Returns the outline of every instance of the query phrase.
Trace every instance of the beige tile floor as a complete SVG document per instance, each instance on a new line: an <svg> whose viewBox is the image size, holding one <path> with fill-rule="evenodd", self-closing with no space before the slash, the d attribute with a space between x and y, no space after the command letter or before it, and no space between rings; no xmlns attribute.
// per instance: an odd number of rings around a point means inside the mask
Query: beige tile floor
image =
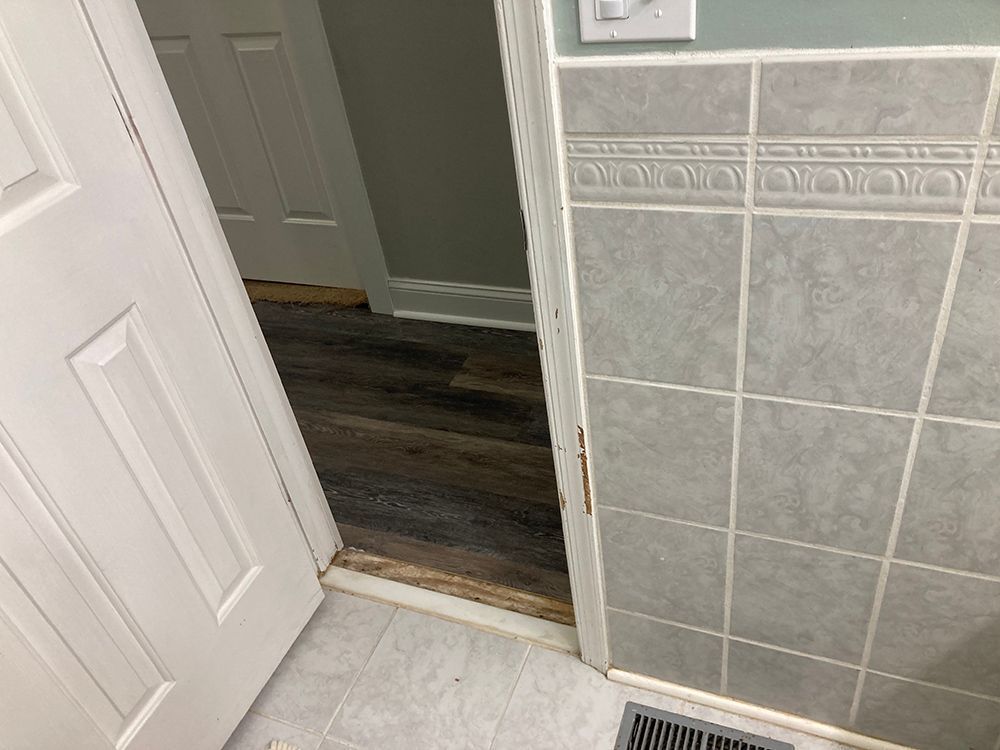
<svg viewBox="0 0 1000 750"><path fill-rule="evenodd" d="M227 744L224 750L264 750L272 740L283 740L305 750L535 750L612 749L625 702L631 700L792 742L798 750L842 750L845 746L611 682L576 658L444 620L335 592L328 592L323 603Z"/></svg>

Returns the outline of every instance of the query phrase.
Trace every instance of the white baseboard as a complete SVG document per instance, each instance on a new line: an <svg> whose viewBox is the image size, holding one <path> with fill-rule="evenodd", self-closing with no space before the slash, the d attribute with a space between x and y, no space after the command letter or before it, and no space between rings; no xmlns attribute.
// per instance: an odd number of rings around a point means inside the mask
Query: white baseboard
<svg viewBox="0 0 1000 750"><path fill-rule="evenodd" d="M907 747L864 735L832 725L734 699L639 674L612 668L606 673L610 680L634 687L670 696L691 704L695 704L736 716L758 721L798 733L807 734L860 750L913 750ZM748 727L738 727L746 731L767 734L775 739L790 741L795 744L794 738L777 736L775 732L764 731L766 727ZM695 717L718 723L732 725L734 721L708 715L699 715Z"/></svg>
<svg viewBox="0 0 1000 750"><path fill-rule="evenodd" d="M388 285L396 317L518 330L535 331L531 293L529 289L453 283L405 278L389 278Z"/></svg>
<svg viewBox="0 0 1000 750"><path fill-rule="evenodd" d="M331 565L320 578L320 583L324 587L468 625L475 628L556 650L574 654L579 654L579 644L574 627L553 622L442 593Z"/></svg>

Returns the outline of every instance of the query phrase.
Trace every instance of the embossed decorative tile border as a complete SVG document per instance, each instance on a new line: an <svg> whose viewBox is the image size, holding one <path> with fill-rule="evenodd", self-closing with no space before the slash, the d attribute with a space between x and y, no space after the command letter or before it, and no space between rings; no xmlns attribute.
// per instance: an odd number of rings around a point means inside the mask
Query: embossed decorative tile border
<svg viewBox="0 0 1000 750"><path fill-rule="evenodd" d="M989 147L980 183L976 209L976 213L987 214L1000 214L1000 144L992 143Z"/></svg>
<svg viewBox="0 0 1000 750"><path fill-rule="evenodd" d="M803 207L823 209L961 213L968 189L976 151L975 143L907 143L903 144L850 142L765 142L758 145L755 204L764 207ZM1000 179L994 189L1000 194Z"/></svg>
<svg viewBox="0 0 1000 750"><path fill-rule="evenodd" d="M608 138L571 138L566 142L571 199L582 200L647 203L735 206L743 206L748 157L747 140L720 141L632 140Z"/></svg>

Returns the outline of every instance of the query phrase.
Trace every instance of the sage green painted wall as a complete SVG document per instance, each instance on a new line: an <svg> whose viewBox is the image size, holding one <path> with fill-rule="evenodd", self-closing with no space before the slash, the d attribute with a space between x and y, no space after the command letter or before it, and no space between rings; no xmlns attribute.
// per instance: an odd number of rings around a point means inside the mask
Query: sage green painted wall
<svg viewBox="0 0 1000 750"><path fill-rule="evenodd" d="M699 0L697 10L697 39L691 42L583 44L579 41L578 0L551 0L557 51L565 55L622 54L632 52L777 48L824 48L1000 44L1000 0Z"/></svg>
<svg viewBox="0 0 1000 750"><path fill-rule="evenodd" d="M320 6L390 277L529 288L529 282L494 11L490 0L320 0Z"/></svg>

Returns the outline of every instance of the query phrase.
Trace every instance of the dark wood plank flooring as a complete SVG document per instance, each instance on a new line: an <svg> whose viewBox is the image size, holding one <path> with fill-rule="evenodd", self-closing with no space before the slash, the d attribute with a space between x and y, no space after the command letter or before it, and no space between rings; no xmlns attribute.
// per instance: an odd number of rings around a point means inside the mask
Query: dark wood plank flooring
<svg viewBox="0 0 1000 750"><path fill-rule="evenodd" d="M350 547L569 601L570 593L540 370L534 334L401 319L326 305L296 305L257 301L253 305L344 540Z"/></svg>

